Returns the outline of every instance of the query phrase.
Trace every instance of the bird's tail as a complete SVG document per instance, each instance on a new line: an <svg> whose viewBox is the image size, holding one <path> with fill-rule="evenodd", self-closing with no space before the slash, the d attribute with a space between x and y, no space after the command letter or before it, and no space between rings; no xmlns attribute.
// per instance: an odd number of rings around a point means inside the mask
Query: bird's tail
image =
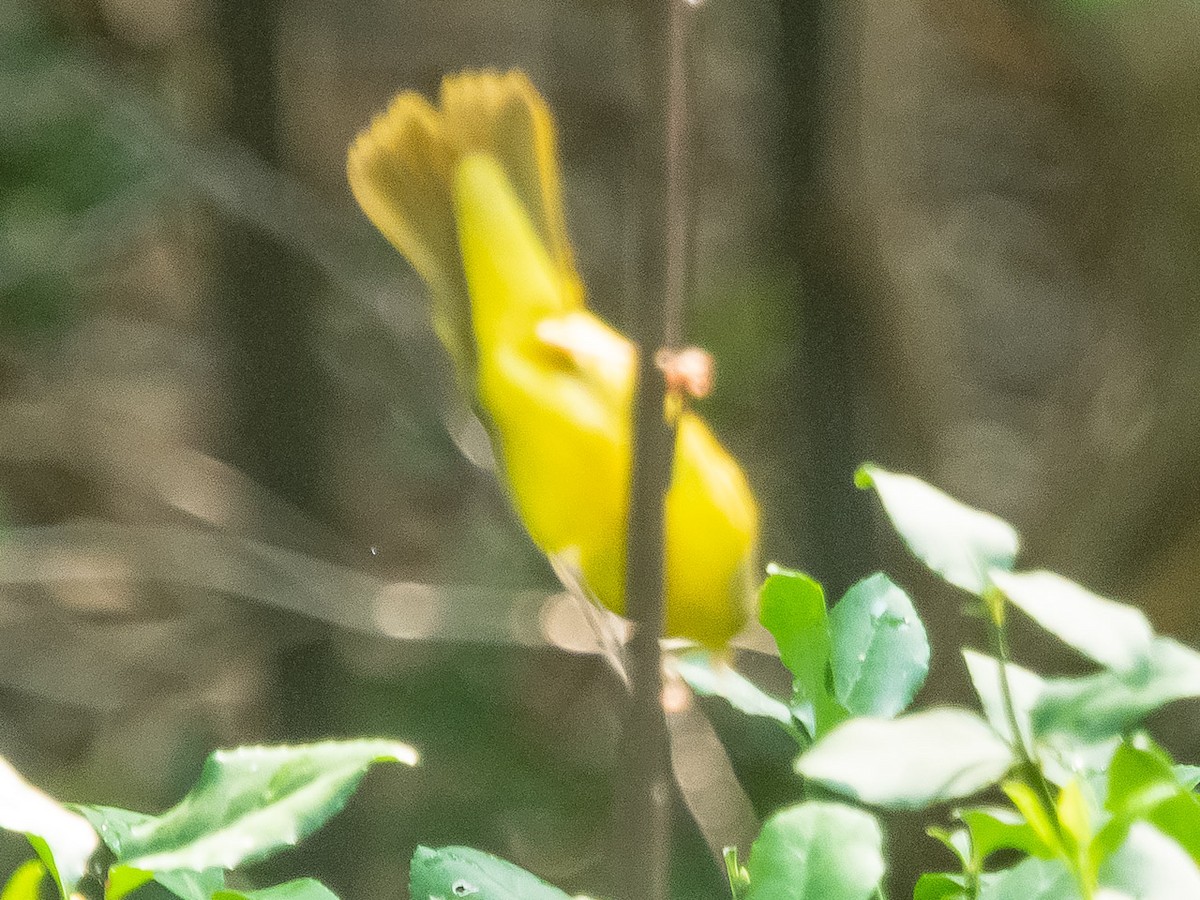
<svg viewBox="0 0 1200 900"><path fill-rule="evenodd" d="M404 92L357 138L349 151L347 172L354 195L372 222L407 258L432 291L434 327L469 386L476 358L467 285L464 275L454 208L454 182L460 164L467 155L482 154L493 158L506 177L550 257L564 288L581 294L564 221L553 121L545 103L524 74L515 71L502 75L492 72L465 73L444 78L437 108L415 92Z"/></svg>

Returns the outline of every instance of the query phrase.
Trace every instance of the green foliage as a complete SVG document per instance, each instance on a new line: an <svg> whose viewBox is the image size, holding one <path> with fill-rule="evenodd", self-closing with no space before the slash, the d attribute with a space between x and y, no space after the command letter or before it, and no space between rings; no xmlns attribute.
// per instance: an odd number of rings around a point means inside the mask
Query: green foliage
<svg viewBox="0 0 1200 900"><path fill-rule="evenodd" d="M871 464L864 464L855 475L856 484L862 488L872 488L876 491L893 526L915 556L951 584L977 595L984 594L990 570L1011 570L1019 549L1019 538L1012 526L996 517L965 506L937 489L911 476L893 473Z"/></svg>
<svg viewBox="0 0 1200 900"><path fill-rule="evenodd" d="M829 623L833 640L831 663L835 694L841 705L854 716L893 717L906 709L924 683L929 668L930 648L925 630L908 595L884 574L877 573L853 585L832 610Z"/></svg>
<svg viewBox="0 0 1200 900"><path fill-rule="evenodd" d="M468 847L448 847L435 850L418 846L411 860L409 892L412 898L437 897L470 897L479 900L569 900L567 895L511 863L486 853Z"/></svg>
<svg viewBox="0 0 1200 900"><path fill-rule="evenodd" d="M1148 621L1139 610L1095 595L1074 582L1049 572L1018 573L992 571L989 579L1008 602L1022 610L1042 627L1093 661L1114 670L1125 670L1135 667L1148 658L1151 649L1152 631Z"/></svg>
<svg viewBox="0 0 1200 900"><path fill-rule="evenodd" d="M1200 769L1176 766L1147 736L1129 733L1147 714L1176 699L1200 695L1200 654L1153 633L1143 614L1049 572L1014 573L1019 538L1009 524L959 503L916 479L866 465L858 474L859 486L875 489L904 542L935 574L985 601L994 632L997 655L962 650L982 711L940 707L903 715L922 684L929 665L929 644L909 597L882 573L860 581L829 611L820 585L805 574L771 566L760 596L760 620L774 638L794 684L790 699L776 698L699 650L677 654L670 662L698 695L720 697L745 716L776 722L797 740L796 770L805 780L864 804L918 810L1001 786L1013 804L956 809L957 828L928 830L958 858L960 873L928 872L917 883L913 900L1027 900L1200 896L1196 864L1200 845L1200 800L1193 791ZM877 897L884 866L879 826L870 812L834 804L807 802L768 818L744 868L732 847L726 854L727 873L734 898ZM1012 605L1101 668L1081 678L1047 679L1008 660L1006 618ZM1026 858L1000 870L986 868L997 853L1020 854Z"/></svg>
<svg viewBox="0 0 1200 900"><path fill-rule="evenodd" d="M1062 732L1081 742L1094 742L1123 733L1155 710L1173 701L1200 696L1200 654L1170 639L1157 637L1151 644L1145 656L1129 669L1117 671L1108 669L1087 677L1068 679L1053 679L1047 683L1032 711L1034 726L1042 733Z"/></svg>
<svg viewBox="0 0 1200 900"><path fill-rule="evenodd" d="M821 586L805 574L772 566L761 592L761 621L774 637L793 684L790 697L776 697L707 652L694 649L674 653L667 661L698 695L723 699L749 735L757 722L788 736L798 774L813 798L774 813L764 823L743 867L735 847L725 851L726 870L734 900L868 900L881 897L885 858L881 828L871 811L829 801L828 792L871 806L919 810L991 789L1010 801L956 808L951 826L927 828L957 862L958 871L925 873L915 887L914 900L1105 900L1132 897L1166 900L1200 895L1200 768L1176 764L1138 725L1146 715L1177 699L1200 696L1200 653L1154 634L1143 614L1049 572L1014 573L1017 534L996 517L973 510L913 478L864 466L858 483L876 490L905 543L936 573L986 603L995 652L961 650L981 709L940 707L907 712L926 676L931 655L924 627L908 595L882 573L860 580L829 610ZM26 834L39 856L12 875L0 900L33 900L47 874L65 898L92 874L104 884L104 900L118 900L151 880L182 900L330 900L323 885L307 878L259 890L235 890L225 885L226 872L298 841L340 810L372 761L417 761L408 746L385 741L353 741L288 748L249 748L214 754L195 787L177 806L158 817L106 807L64 807L27 784L8 766L0 767L0 826ZM466 847L417 848L410 866L411 897L475 897L479 900L564 900L567 894L506 861ZM1097 666L1090 675L1047 679L1010 661L1006 623L1013 606Z"/></svg>
<svg viewBox="0 0 1200 900"><path fill-rule="evenodd" d="M787 704L766 692L728 666L715 663L710 653L695 650L682 652L668 659L672 669L684 679L696 695L722 698L738 711L749 716L759 717L776 722L803 747L807 742L807 736L797 728L797 724Z"/></svg>
<svg viewBox="0 0 1200 900"><path fill-rule="evenodd" d="M26 861L16 869L0 893L0 900L39 900L40 895L39 890L42 882L48 873L45 866L40 859Z"/></svg>
<svg viewBox="0 0 1200 900"><path fill-rule="evenodd" d="M225 888L225 872L250 861L264 858L305 837L342 809L370 765L377 762L417 763L416 753L407 745L387 740L361 740L296 746L250 747L214 753L206 762L197 783L179 804L158 817L116 808L79 805L73 813L26 783L0 759L0 827L26 834L47 871L53 875L64 900L72 895L85 870L101 876L105 900L117 900L151 881L184 900L233 900L239 896L260 900L327 900L334 895L318 883L303 879L260 891L240 892ZM11 877L4 897L20 900L34 893L42 871L24 866Z"/></svg>
<svg viewBox="0 0 1200 900"><path fill-rule="evenodd" d="M853 585L831 611L827 611L823 589L807 575L772 565L760 593L760 621L775 639L783 662L793 675L793 694L785 705L811 738L825 734L852 715L896 716L906 708L924 682L928 669L930 651L926 632L907 594L880 572ZM779 714L780 700L762 696L762 692L731 675L716 679L696 665L697 654L692 654L677 669L699 695L724 697L732 706L753 715L773 714L785 724ZM744 709L752 696L754 710Z"/></svg>
<svg viewBox="0 0 1200 900"><path fill-rule="evenodd" d="M259 890L247 891L219 890L212 894L212 900L337 900L336 896L320 882L310 878L302 878Z"/></svg>
<svg viewBox="0 0 1200 900"><path fill-rule="evenodd" d="M85 819L67 809L23 780L11 765L0 758L0 828L25 834L64 898L69 896L84 873L87 862L100 842Z"/></svg>
<svg viewBox="0 0 1200 900"><path fill-rule="evenodd" d="M760 593L760 621L774 637L784 664L793 675L793 693L789 706L811 736L819 735L846 717L846 711L837 701L831 689L829 668L832 645L823 590L817 582L802 573L772 567Z"/></svg>
<svg viewBox="0 0 1200 900"><path fill-rule="evenodd" d="M797 769L802 775L861 802L892 808L916 809L967 796L996 783L1015 762L1011 748L977 715L966 710L935 709L890 720L863 717L849 721L820 741L797 762Z"/></svg>
<svg viewBox="0 0 1200 900"><path fill-rule="evenodd" d="M829 788L870 804L912 808L967 795L1002 782L1014 806L967 808L956 813L963 827L951 832L931 830L960 860L962 874L930 873L917 884L917 898L1095 897L1103 888L1136 896L1192 896L1195 892L1196 834L1200 834L1192 770L1180 770L1144 736L1125 736L1145 715L1174 700L1194 696L1200 687L1200 655L1172 641L1155 637L1144 615L1049 572L1013 573L1019 541L1010 525L964 506L915 479L864 466L857 477L861 487L875 488L891 521L914 554L947 581L986 600L1000 653L995 657L964 649L964 656L984 714L982 718L965 710L935 709L891 720L859 718L844 722L800 756L797 771ZM1094 674L1074 679L1045 679L1007 660L1006 607L1013 606L1102 668ZM987 873L985 862L999 850L1018 851L1029 858L1008 869ZM1106 801L1100 804L1086 776L1107 770Z"/></svg>
<svg viewBox="0 0 1200 900"><path fill-rule="evenodd" d="M839 804L807 802L778 813L765 822L753 846L747 868L749 887L745 894L746 900L860 900L869 896L876 888L883 874L882 835L874 817L860 810Z"/></svg>

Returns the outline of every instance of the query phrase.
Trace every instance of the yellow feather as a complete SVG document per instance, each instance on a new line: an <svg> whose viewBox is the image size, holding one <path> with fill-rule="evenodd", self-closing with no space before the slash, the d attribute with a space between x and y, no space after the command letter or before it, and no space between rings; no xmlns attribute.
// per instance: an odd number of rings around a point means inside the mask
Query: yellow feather
<svg viewBox="0 0 1200 900"><path fill-rule="evenodd" d="M514 505L535 543L549 555L575 555L590 592L613 611L624 611L625 544L629 501L632 402L638 365L633 344L587 310L565 232L552 120L544 103L522 73L480 73L446 78L437 111L412 92L403 94L352 145L347 169L354 194L370 219L409 259L434 293L434 321L492 435ZM757 505L742 470L696 414L679 414L673 477L665 503L666 633L719 649L744 625L752 592L758 524Z"/></svg>

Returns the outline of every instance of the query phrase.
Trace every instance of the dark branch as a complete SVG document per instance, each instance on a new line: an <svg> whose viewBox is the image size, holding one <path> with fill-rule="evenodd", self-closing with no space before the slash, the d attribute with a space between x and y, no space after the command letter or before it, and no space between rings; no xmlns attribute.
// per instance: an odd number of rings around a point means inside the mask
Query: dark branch
<svg viewBox="0 0 1200 900"><path fill-rule="evenodd" d="M661 663L659 642L664 627L664 498L670 482L675 430L664 419L665 384L653 361L658 347L679 345L688 275L687 102L687 6L684 0L637 0L645 50L644 72L647 113L637 151L638 224L637 295L632 306L630 333L640 349L638 391L634 409L634 440L626 576L627 613L636 628L628 645L626 663L632 697L624 735L625 773L617 810L617 878L624 900L665 900L669 896L672 784L667 734L661 701Z"/></svg>

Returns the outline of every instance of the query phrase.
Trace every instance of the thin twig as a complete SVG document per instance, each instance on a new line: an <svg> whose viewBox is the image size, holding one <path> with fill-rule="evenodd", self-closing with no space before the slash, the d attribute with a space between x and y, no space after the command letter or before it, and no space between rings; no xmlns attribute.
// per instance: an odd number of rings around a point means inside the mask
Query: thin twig
<svg viewBox="0 0 1200 900"><path fill-rule="evenodd" d="M691 199L689 142L690 118L689 55L688 50L691 40L689 6L694 5L693 0L667 0L670 15L668 25L666 136L666 249L662 346L674 349L683 344L683 315L690 286L691 262Z"/></svg>
<svg viewBox="0 0 1200 900"><path fill-rule="evenodd" d="M634 410L634 435L626 577L627 613L636 627L627 648L627 666L632 696L624 734L625 775L617 805L616 880L624 900L665 900L669 895L672 781L666 725L661 700L661 659L659 643L664 626L664 498L670 482L674 442L674 427L664 419L665 385L654 365L655 349L678 343L687 281L686 112L686 6L683 0L638 0L636 5L644 37L646 93L649 109L637 154L638 218L637 295L629 328L640 349L639 384Z"/></svg>

